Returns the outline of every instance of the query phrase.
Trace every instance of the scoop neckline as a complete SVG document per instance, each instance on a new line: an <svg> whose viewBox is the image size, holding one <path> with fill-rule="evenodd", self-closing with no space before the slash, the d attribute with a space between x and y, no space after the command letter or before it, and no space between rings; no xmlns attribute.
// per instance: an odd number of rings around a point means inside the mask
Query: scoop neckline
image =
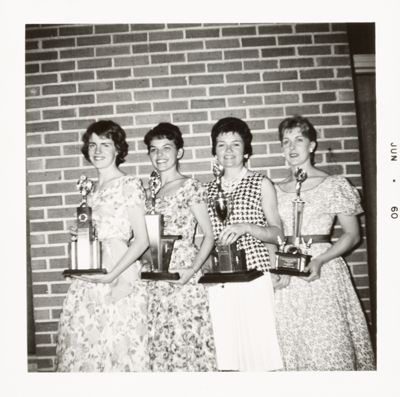
<svg viewBox="0 0 400 397"><path fill-rule="evenodd" d="M165 195L161 197L156 197L156 200L161 200L167 198L176 196L179 191L184 188L189 180L194 180L194 178L190 177L185 177L186 180L173 194Z"/></svg>
<svg viewBox="0 0 400 397"><path fill-rule="evenodd" d="M318 184L310 188L306 189L301 189L301 192L305 192L313 190L318 187L323 183L330 177L333 177L330 175L326 175ZM285 193L291 194L295 193L294 194L296 193L295 189L294 191L288 191L283 189L280 185L280 183L275 186L278 186L281 191Z"/></svg>
<svg viewBox="0 0 400 397"><path fill-rule="evenodd" d="M95 190L92 192L97 194L105 191L116 186L116 182L120 180L121 178L128 177L127 173L111 180L106 186L101 189L97 190ZM97 181L95 185L97 188Z"/></svg>

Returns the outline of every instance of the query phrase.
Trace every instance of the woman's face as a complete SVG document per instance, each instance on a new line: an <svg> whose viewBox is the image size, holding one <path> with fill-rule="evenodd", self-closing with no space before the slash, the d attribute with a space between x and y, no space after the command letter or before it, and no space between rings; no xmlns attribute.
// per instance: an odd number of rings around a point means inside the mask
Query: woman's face
<svg viewBox="0 0 400 397"><path fill-rule="evenodd" d="M177 149L174 142L166 138L155 138L150 142L149 152L149 156L153 166L157 171L161 172L169 170L172 168L176 169L178 164L178 160L182 157L183 153L183 149Z"/></svg>
<svg viewBox="0 0 400 397"><path fill-rule="evenodd" d="M284 131L282 142L282 149L287 162L292 166L299 166L305 163L310 160L310 154L314 151L316 143L311 141L301 133L300 126L292 129L288 129Z"/></svg>
<svg viewBox="0 0 400 397"><path fill-rule="evenodd" d="M98 136L95 132L89 137L88 151L90 160L93 165L98 169L103 169L115 165L116 159L118 153L113 140L104 136Z"/></svg>
<svg viewBox="0 0 400 397"><path fill-rule="evenodd" d="M242 166L244 162L244 144L243 140L240 135L236 132L225 132L218 135L216 141L216 156L219 163L225 168Z"/></svg>

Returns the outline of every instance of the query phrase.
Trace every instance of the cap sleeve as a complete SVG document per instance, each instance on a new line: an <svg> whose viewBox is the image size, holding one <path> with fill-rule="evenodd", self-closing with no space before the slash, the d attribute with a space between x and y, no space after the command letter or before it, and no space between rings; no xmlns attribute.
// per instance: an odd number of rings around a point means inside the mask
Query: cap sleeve
<svg viewBox="0 0 400 397"><path fill-rule="evenodd" d="M142 182L138 177L128 176L122 180L122 194L125 199L128 206L144 206L145 198L145 194Z"/></svg>
<svg viewBox="0 0 400 397"><path fill-rule="evenodd" d="M351 185L347 179L341 176L334 176L330 177L331 181L331 193L328 194L328 204L327 208L329 213L351 215L357 215L363 213L363 210L361 206L359 193L355 187Z"/></svg>
<svg viewBox="0 0 400 397"><path fill-rule="evenodd" d="M196 204L205 203L207 202L207 191L205 187L201 182L193 178L190 178L186 184L185 189L185 198L188 204L188 206L191 206Z"/></svg>

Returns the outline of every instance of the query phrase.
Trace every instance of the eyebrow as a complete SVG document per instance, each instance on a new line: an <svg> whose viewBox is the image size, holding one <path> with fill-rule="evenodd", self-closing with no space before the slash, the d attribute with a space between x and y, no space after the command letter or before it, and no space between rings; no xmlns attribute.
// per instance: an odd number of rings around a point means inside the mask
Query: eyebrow
<svg viewBox="0 0 400 397"><path fill-rule="evenodd" d="M165 143L167 144L164 144L159 148L163 148L167 146L172 146L172 143ZM154 145L150 145L149 148L156 148L158 147Z"/></svg>
<svg viewBox="0 0 400 397"><path fill-rule="evenodd" d="M238 143L242 142L240 139L236 139L228 142L240 142ZM217 138L217 142L227 142L223 140L222 140Z"/></svg>

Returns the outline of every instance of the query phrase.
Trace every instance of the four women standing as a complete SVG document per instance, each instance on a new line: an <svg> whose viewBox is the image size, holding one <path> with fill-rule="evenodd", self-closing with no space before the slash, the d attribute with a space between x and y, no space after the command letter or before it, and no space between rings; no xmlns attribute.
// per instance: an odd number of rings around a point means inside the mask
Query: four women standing
<svg viewBox="0 0 400 397"><path fill-rule="evenodd" d="M315 243L312 247L311 275L305 280L298 277L281 276L278 281L274 275L276 307L271 277L269 273L271 248L282 235L280 215L284 223L285 235L291 231L291 202L294 192L293 177L277 186L277 194L269 179L258 173L249 171L245 165L252 153L252 135L246 123L233 117L217 121L212 130L212 153L223 168L222 187L232 204L232 212L226 225L222 225L215 213L213 202L217 189L215 181L209 182L207 191L196 179L186 177L179 172L179 160L183 155L183 139L178 127L168 123L161 123L147 133L144 139L153 167L158 172L160 187L155 200L156 212L164 215L164 233L183 236L175 245L169 269L180 273L179 281L140 281L138 258L148 246L144 217L144 193L139 179L124 175L118 168L128 150L123 130L112 121L101 121L89 127L84 137L83 154L98 170L99 181L94 192L89 198L103 245L103 263L110 273L99 276L82 276L72 282L65 301L60 323L57 353L59 371L141 371L183 371L309 369L373 369L373 357L365 321L345 264L339 256L353 247L358 238L358 227L355 216L361 211L356 193L344 178L330 176L312 166L311 155L316 146L315 131L305 118L286 119L280 126L280 138L286 159L293 169L300 165L309 175L302 188L306 203L303 234L328 235L336 214L345 233L333 246L327 243ZM250 282L218 284L205 287L197 282L200 270L214 245L214 239L223 244L237 243L238 248L245 250L248 269L262 270L264 275ZM204 236L199 249L193 244L197 223L201 228Z"/></svg>

